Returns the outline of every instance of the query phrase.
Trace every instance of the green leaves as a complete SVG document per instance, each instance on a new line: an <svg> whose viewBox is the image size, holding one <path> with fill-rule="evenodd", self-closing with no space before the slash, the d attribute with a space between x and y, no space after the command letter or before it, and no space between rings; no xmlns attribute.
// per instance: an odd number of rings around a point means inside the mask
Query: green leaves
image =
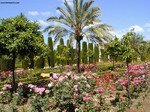
<svg viewBox="0 0 150 112"><path fill-rule="evenodd" d="M2 49L4 50L3 54L12 54L12 52L15 52L16 55L20 54L22 56L28 55L31 52L36 53L40 52L35 50L39 49L38 50L43 47L44 42L42 34L39 30L40 26L36 23L35 22L31 22L22 14L19 15L13 18L3 19L0 25L1 30L0 35L0 45L2 46L1 51Z"/></svg>
<svg viewBox="0 0 150 112"><path fill-rule="evenodd" d="M55 43L58 42L58 41L61 37L69 35L69 37L79 40L81 40L77 38L83 37L86 37L93 41L102 43L102 42L110 40L111 36L109 32L108 31L112 29L110 26L102 23L101 22L97 17L101 15L100 8L95 6L93 8L92 6L92 2L93 4L94 0L89 0L84 2L84 0L73 0L73 7L69 5L69 3L65 0L64 3L64 4L66 7L66 9L59 7L56 9L61 13L60 17L51 17L46 20L50 22L54 21L60 24L56 25L52 25L47 27L44 31L48 31L48 32L50 36L53 35L55 36ZM97 22L99 23L96 23Z"/></svg>
<svg viewBox="0 0 150 112"><path fill-rule="evenodd" d="M132 32L128 32L127 34L123 36L122 43L122 49L123 55L123 59L125 59L127 64L131 62L133 58L134 51L131 47L130 42L131 37L132 39L133 33Z"/></svg>

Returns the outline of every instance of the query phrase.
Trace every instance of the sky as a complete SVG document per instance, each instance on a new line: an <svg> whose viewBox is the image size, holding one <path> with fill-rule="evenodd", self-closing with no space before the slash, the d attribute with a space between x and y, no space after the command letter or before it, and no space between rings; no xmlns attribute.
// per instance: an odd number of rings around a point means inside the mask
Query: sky
<svg viewBox="0 0 150 112"><path fill-rule="evenodd" d="M115 35L120 38L127 32L131 30L130 29L134 28L134 31L138 33L143 35L145 40L150 40L150 0L95 0L95 1L92 6L99 6L101 10L102 14L99 18L102 22L112 26L114 30L112 32L113 35ZM58 16L61 14L55 9L59 6L60 7L64 7L63 2L65 0L0 0L0 18L5 18L14 17L18 15L22 12L28 19L32 21L36 21L41 25L41 29L47 28L46 27L50 24L46 21L48 17L54 16ZM17 4L5 4L1 2L20 2ZM45 41L46 43L47 41L47 37L48 37L47 33L43 33ZM72 4L72 0L71 0L67 0L71 6Z"/></svg>

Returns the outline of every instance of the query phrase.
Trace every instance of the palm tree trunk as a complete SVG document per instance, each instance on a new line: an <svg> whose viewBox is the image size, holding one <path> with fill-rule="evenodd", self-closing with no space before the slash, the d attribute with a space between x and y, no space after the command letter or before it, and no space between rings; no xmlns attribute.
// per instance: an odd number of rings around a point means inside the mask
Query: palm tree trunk
<svg viewBox="0 0 150 112"><path fill-rule="evenodd" d="M78 73L80 73L80 46L81 48L80 44L80 40L77 40L77 63Z"/></svg>

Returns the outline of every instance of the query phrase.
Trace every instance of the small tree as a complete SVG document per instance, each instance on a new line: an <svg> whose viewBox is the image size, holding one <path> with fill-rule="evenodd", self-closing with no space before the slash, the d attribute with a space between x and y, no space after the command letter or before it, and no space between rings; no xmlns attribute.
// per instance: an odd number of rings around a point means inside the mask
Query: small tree
<svg viewBox="0 0 150 112"><path fill-rule="evenodd" d="M125 60L127 68L128 83L127 91L128 97L128 105L132 104L131 103L131 99L130 86L130 80L129 67L129 63L131 63L133 58L134 51L135 50L131 49L130 42L131 37L132 39L133 33L132 32L128 32L127 34L123 36L122 43L122 51L123 59Z"/></svg>
<svg viewBox="0 0 150 112"><path fill-rule="evenodd" d="M122 54L121 49L121 44L117 37L114 39L114 40L107 44L105 51L107 55L109 55L112 59L113 63L113 67L114 69L115 60Z"/></svg>
<svg viewBox="0 0 150 112"><path fill-rule="evenodd" d="M2 20L0 26L0 44L1 46L4 51L0 51L3 55L6 54L12 57L13 65L13 70L12 68L13 74L12 73L13 79L13 86L15 93L16 91L15 71L15 66L16 58L18 55L23 56L21 57L27 56L32 53L35 54L40 53L40 49L42 48L43 44L44 43L42 34L39 30L40 28L38 24L34 22L30 22L23 14L20 14L20 15L13 18L3 19Z"/></svg>

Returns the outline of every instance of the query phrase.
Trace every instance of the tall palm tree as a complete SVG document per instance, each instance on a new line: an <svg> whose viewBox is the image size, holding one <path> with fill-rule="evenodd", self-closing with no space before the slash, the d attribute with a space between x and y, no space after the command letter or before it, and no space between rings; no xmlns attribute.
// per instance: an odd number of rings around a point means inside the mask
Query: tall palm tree
<svg viewBox="0 0 150 112"><path fill-rule="evenodd" d="M60 24L51 25L44 29L46 30L43 31L48 31L49 35L54 35L55 37L54 43L55 43L62 37L69 35L69 37L72 41L74 39L76 40L77 56L77 62L78 72L80 72L79 66L80 64L80 43L81 41L84 37L91 41L96 42L102 43L109 40L111 37L110 33L108 31L112 29L111 26L107 25L102 23L98 18L101 14L99 7L94 6L94 7L91 6L94 1L95 0L88 0L84 2L84 0L73 0L73 6L70 6L67 0L64 0L64 4L66 8L66 9L58 7L57 10L62 14L58 17L51 17L47 19L47 21L52 22L52 21L57 22Z"/></svg>

